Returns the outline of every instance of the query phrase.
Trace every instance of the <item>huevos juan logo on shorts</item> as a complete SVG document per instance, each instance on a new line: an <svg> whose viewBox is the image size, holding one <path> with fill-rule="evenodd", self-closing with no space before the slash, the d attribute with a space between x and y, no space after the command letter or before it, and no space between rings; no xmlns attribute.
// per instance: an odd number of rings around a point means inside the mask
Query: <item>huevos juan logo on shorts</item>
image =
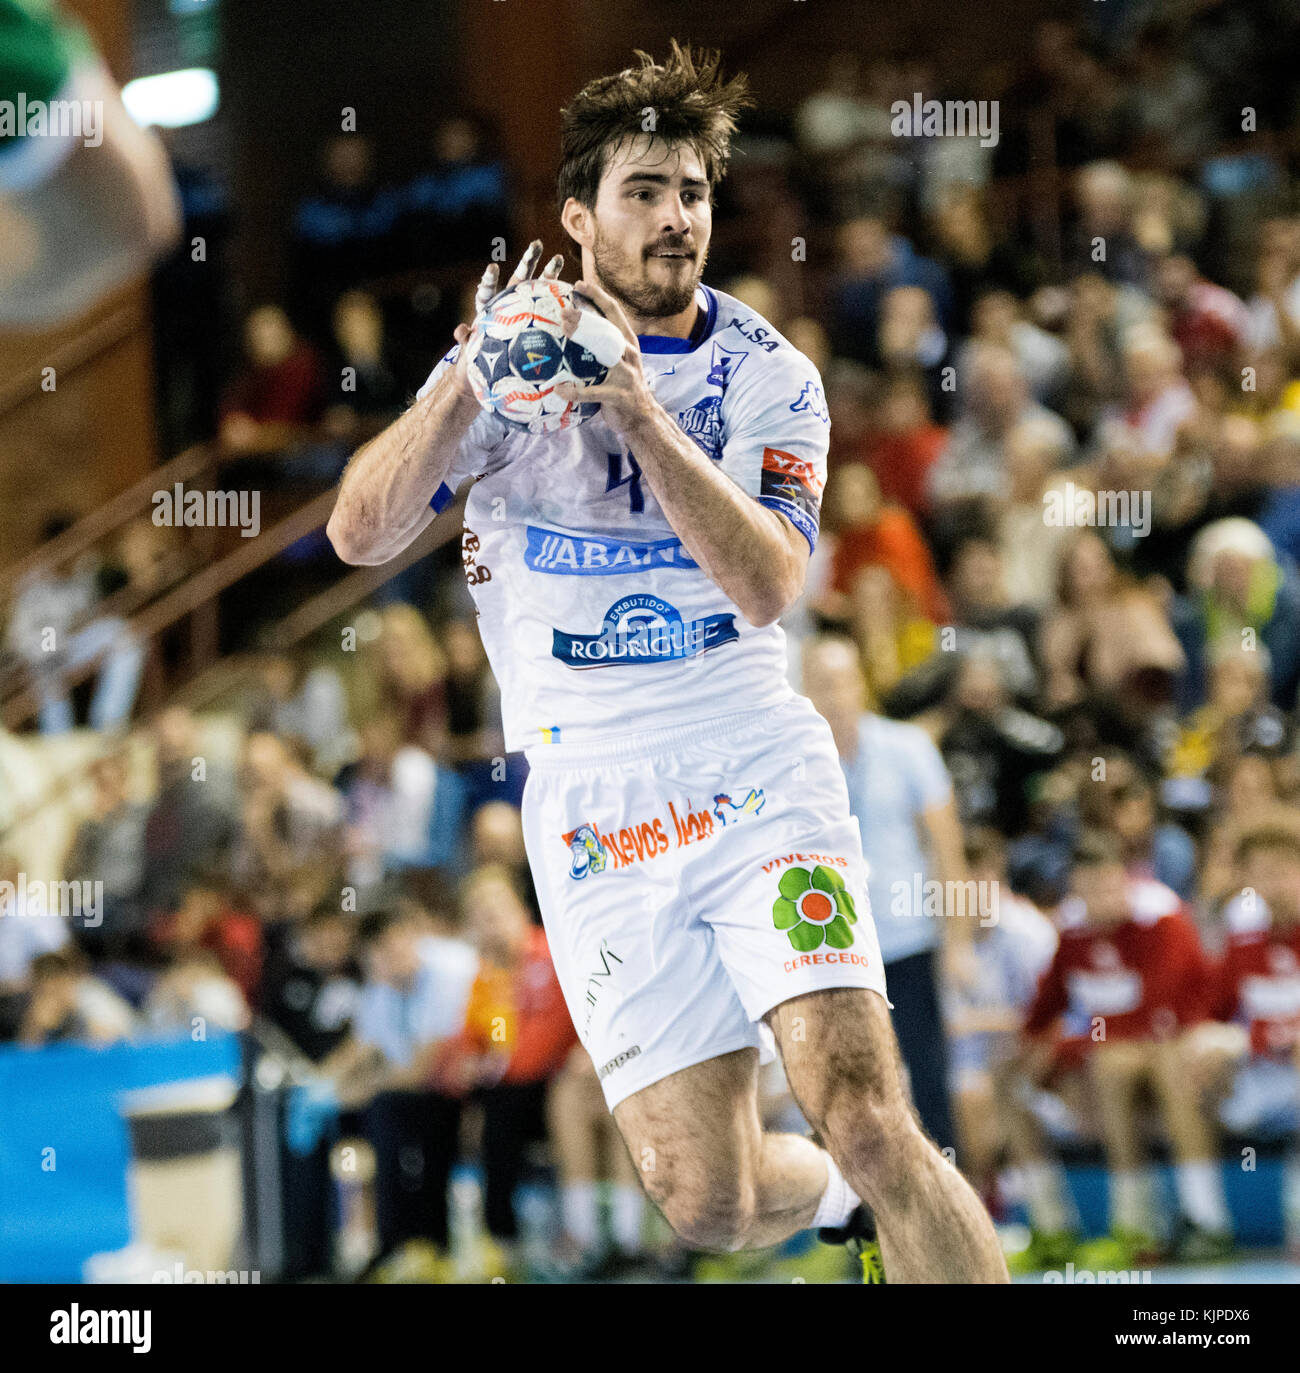
<svg viewBox="0 0 1300 1373"><path fill-rule="evenodd" d="M834 949L846 949L854 943L854 933L852 927L858 921L853 901L839 872L819 864L811 870L804 867L791 867L784 872L778 882L779 895L772 908L772 916L775 928L785 932L793 949L808 954L825 944Z"/></svg>

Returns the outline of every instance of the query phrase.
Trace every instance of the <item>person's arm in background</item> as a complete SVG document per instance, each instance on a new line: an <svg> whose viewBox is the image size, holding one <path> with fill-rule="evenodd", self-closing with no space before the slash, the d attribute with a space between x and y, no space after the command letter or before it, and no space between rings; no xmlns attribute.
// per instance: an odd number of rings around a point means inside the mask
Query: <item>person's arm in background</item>
<svg viewBox="0 0 1300 1373"><path fill-rule="evenodd" d="M333 1081L341 1103L350 1108L366 1104L378 1089L374 1084L378 1082L383 1061L382 1055L377 1047L350 1034L319 1063L317 1072Z"/></svg>
<svg viewBox="0 0 1300 1373"><path fill-rule="evenodd" d="M922 731L913 725L907 731L907 753L900 753L899 762L905 766L918 835L932 867L931 877L943 884L944 914L940 933L944 980L969 987L975 975L972 947L973 929L969 921L980 911L959 910L954 898L961 893L963 907L966 888L948 885L966 880L967 873L962 832L950 774L936 744Z"/></svg>
<svg viewBox="0 0 1300 1373"><path fill-rule="evenodd" d="M981 916L977 894L974 909L969 908L966 865L961 824L958 816L955 799L950 793L946 801L921 811L921 823L928 845L937 880L944 884L944 918L941 932L945 979L966 985L975 977L972 920Z"/></svg>
<svg viewBox="0 0 1300 1373"><path fill-rule="evenodd" d="M1068 1001L1059 947L1039 982L1035 995L1024 1016L1018 1059L1021 1071L1032 1083L1041 1084L1050 1069L1056 1046L1050 1032L1067 1007Z"/></svg>

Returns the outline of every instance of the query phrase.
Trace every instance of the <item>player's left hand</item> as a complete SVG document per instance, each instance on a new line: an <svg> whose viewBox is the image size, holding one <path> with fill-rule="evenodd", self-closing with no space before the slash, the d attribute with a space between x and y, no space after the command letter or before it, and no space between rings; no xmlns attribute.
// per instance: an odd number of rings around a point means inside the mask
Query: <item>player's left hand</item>
<svg viewBox="0 0 1300 1373"><path fill-rule="evenodd" d="M574 298L586 297L619 331L625 340L624 355L608 372L604 381L596 385L584 387L572 382L558 383L554 392L562 398L576 402L599 402L608 424L623 438L638 421L642 421L657 403L642 368L640 348L634 331L621 305L612 296L596 283L582 279L573 286ZM579 323L581 308L569 307L561 312L561 322L566 334L571 337Z"/></svg>

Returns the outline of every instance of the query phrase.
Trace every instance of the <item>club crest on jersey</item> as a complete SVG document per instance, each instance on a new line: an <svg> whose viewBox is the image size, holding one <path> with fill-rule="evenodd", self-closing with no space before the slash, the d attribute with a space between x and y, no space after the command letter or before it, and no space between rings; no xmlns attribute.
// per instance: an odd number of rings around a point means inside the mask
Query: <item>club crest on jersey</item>
<svg viewBox="0 0 1300 1373"><path fill-rule="evenodd" d="M711 460L718 461L722 455L722 420L721 416L722 396L707 396L688 408L679 412L677 418L678 425L701 449Z"/></svg>
<svg viewBox="0 0 1300 1373"><path fill-rule="evenodd" d="M552 654L571 668L582 669L661 662L692 658L740 638L731 613L716 614L692 621L684 621L679 611L665 600L647 593L622 597L606 611L599 634L573 634L554 628Z"/></svg>

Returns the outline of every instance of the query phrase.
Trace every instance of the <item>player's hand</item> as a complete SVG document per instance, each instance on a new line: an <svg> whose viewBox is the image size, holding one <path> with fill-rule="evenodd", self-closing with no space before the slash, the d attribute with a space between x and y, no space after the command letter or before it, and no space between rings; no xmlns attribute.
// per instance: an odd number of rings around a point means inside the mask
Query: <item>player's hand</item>
<svg viewBox="0 0 1300 1373"><path fill-rule="evenodd" d="M504 289L499 286L500 268L497 262L490 263L483 273L475 294L474 309L476 317L500 290L512 288L521 282L530 279L540 258L543 246L541 240L532 240ZM457 325L453 335L461 350L454 366L454 375L458 389L467 396L473 395L468 376L468 343L474 332L474 321ZM563 265L563 255L556 253L541 272L539 279L556 279Z"/></svg>
<svg viewBox="0 0 1300 1373"><path fill-rule="evenodd" d="M657 404L642 368L639 342L621 304L595 282L581 280L573 286L575 300L584 298L593 303L610 323L614 324L624 338L623 357L609 369L604 381L596 385L584 387L572 382L559 383L554 388L557 395L566 400L599 403L605 418L622 437ZM561 312L561 322L567 336L571 337L578 326L582 312L580 307L570 307Z"/></svg>

